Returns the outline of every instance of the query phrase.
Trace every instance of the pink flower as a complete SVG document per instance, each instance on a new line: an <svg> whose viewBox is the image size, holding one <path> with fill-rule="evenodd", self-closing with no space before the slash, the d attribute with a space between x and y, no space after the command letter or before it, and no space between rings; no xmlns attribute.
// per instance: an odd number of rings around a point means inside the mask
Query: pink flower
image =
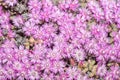
<svg viewBox="0 0 120 80"><path fill-rule="evenodd" d="M36 31L34 33L33 37L37 39L41 39L42 35L41 37L42 33L40 30L41 29L36 29Z"/></svg>
<svg viewBox="0 0 120 80"><path fill-rule="evenodd" d="M78 0L64 0L63 2L62 0L59 6L61 9L65 10L70 9L68 10L76 11L78 9L79 5Z"/></svg>
<svg viewBox="0 0 120 80"><path fill-rule="evenodd" d="M65 70L63 68L65 67L65 63L61 61L53 61L52 64L51 70L55 73L59 72L63 72Z"/></svg>
<svg viewBox="0 0 120 80"><path fill-rule="evenodd" d="M103 78L106 80L114 80L112 76L112 74L108 74Z"/></svg>
<svg viewBox="0 0 120 80"><path fill-rule="evenodd" d="M15 78L13 77L17 77L16 76L15 72L12 67L6 67L6 72L7 70L6 75L6 77L10 79Z"/></svg>
<svg viewBox="0 0 120 80"><path fill-rule="evenodd" d="M33 69L32 69L28 71L29 79L31 80L33 80L38 79L36 80L40 79L39 73Z"/></svg>
<svg viewBox="0 0 120 80"><path fill-rule="evenodd" d="M3 12L2 6L1 5L0 8L0 16Z"/></svg>
<svg viewBox="0 0 120 80"><path fill-rule="evenodd" d="M10 15L9 12L4 12L6 13L2 13L0 16L0 24L2 24L7 23L5 24L9 23L9 19Z"/></svg>
<svg viewBox="0 0 120 80"><path fill-rule="evenodd" d="M14 61L13 64L13 68L16 70L21 71L22 69L22 63L18 61Z"/></svg>
<svg viewBox="0 0 120 80"><path fill-rule="evenodd" d="M92 1L89 1L88 6L90 10L95 14L93 15L97 20L104 19L104 13L98 2L94 0L90 0Z"/></svg>
<svg viewBox="0 0 120 80"><path fill-rule="evenodd" d="M33 35L34 34L34 30L35 32L38 28L39 27L35 25L35 23L30 22L32 21L27 21L26 23L25 21L25 26L23 27L23 31L25 31L26 35Z"/></svg>
<svg viewBox="0 0 120 80"><path fill-rule="evenodd" d="M15 55L15 59L16 57L17 59L22 61L24 63L28 61L27 59L29 59L27 57L29 53L28 50L25 49L24 46L19 46L19 49L17 48L14 49L16 53L13 55Z"/></svg>
<svg viewBox="0 0 120 80"><path fill-rule="evenodd" d="M77 75L79 75L79 72L77 68L75 67L71 68L73 67L69 67L68 69L67 67L66 73L68 74L67 78L68 76L68 80L76 79Z"/></svg>
<svg viewBox="0 0 120 80"><path fill-rule="evenodd" d="M46 52L47 54L49 50L45 48L47 47L46 46L41 44L38 44L34 46L33 52L33 56L35 56L39 58L40 59L44 59L45 55L46 57Z"/></svg>
<svg viewBox="0 0 120 80"><path fill-rule="evenodd" d="M16 79L21 80L28 79L28 75L25 74L28 74L27 70L23 69L22 68L22 72L21 70L18 74L17 72L18 78Z"/></svg>
<svg viewBox="0 0 120 80"><path fill-rule="evenodd" d="M109 73L111 73L113 78L115 79L119 79L120 73L119 65L115 65L111 67L110 68L111 72Z"/></svg>
<svg viewBox="0 0 120 80"><path fill-rule="evenodd" d="M51 10L50 10L46 8L47 9L45 9L40 13L41 19L46 21L47 22L50 20Z"/></svg>
<svg viewBox="0 0 120 80"><path fill-rule="evenodd" d="M11 38L15 37L15 33L13 31L9 30L8 33L7 37L8 36L10 38Z"/></svg>
<svg viewBox="0 0 120 80"><path fill-rule="evenodd" d="M32 11L29 15L30 19L29 18L30 21L35 23L38 24L39 23L41 18L40 13L39 11L35 12L36 11Z"/></svg>
<svg viewBox="0 0 120 80"><path fill-rule="evenodd" d="M5 69L0 66L0 79L3 80L7 79L5 76L5 71L6 73Z"/></svg>
<svg viewBox="0 0 120 80"><path fill-rule="evenodd" d="M41 65L41 69L48 73L50 71L52 67L52 61L48 60L50 59L44 59L46 60L42 60Z"/></svg>
<svg viewBox="0 0 120 80"><path fill-rule="evenodd" d="M85 52L81 49L77 49L79 50L75 50L75 54L73 54L73 55L78 62L85 59Z"/></svg>
<svg viewBox="0 0 120 80"><path fill-rule="evenodd" d="M7 55L11 54L9 53L14 54L14 48L16 47L14 42L11 40L12 41L6 40L5 39L4 44L3 43L1 47L3 48L4 53L9 54Z"/></svg>
<svg viewBox="0 0 120 80"><path fill-rule="evenodd" d="M14 16L13 19L12 19L15 26L20 27L23 25L24 21L22 16L18 15L19 16Z"/></svg>
<svg viewBox="0 0 120 80"><path fill-rule="evenodd" d="M48 22L51 18L52 13L54 13L54 7L51 0L42 0L41 3L43 4L42 7L43 10L40 12L41 19L44 21Z"/></svg>
<svg viewBox="0 0 120 80"><path fill-rule="evenodd" d="M1 25L1 27L6 29L10 31L12 30L10 30L12 26L10 23L5 23Z"/></svg>
<svg viewBox="0 0 120 80"><path fill-rule="evenodd" d="M28 3L29 10L36 11L34 12L39 11L40 11L41 7L42 6L40 1L38 0L30 0Z"/></svg>
<svg viewBox="0 0 120 80"><path fill-rule="evenodd" d="M46 72L45 75L44 73L41 79L46 80L54 80L54 76L55 77L53 73L49 74L49 76Z"/></svg>
<svg viewBox="0 0 120 80"><path fill-rule="evenodd" d="M60 8L64 10L68 9L69 7L69 3L70 5L71 0L63 0L65 1L61 1L59 5Z"/></svg>
<svg viewBox="0 0 120 80"><path fill-rule="evenodd" d="M2 31L0 28L0 37L3 36Z"/></svg>
<svg viewBox="0 0 120 80"><path fill-rule="evenodd" d="M13 40L9 41L11 40L6 40L2 46L4 48L14 48L15 46L15 44Z"/></svg>
<svg viewBox="0 0 120 80"><path fill-rule="evenodd" d="M13 7L16 3L17 5L17 0L4 0L4 2L10 6L12 6Z"/></svg>
<svg viewBox="0 0 120 80"><path fill-rule="evenodd" d="M113 19L115 18L115 14L113 13L116 13L117 9L116 11L116 1L112 0L106 1L108 0L100 0L100 3L104 10L104 14L106 15L104 15L106 20L111 23L112 23Z"/></svg>
<svg viewBox="0 0 120 80"><path fill-rule="evenodd" d="M42 5L43 3L43 7L44 9L48 8L49 9L53 7L53 4L51 0L41 0Z"/></svg>
<svg viewBox="0 0 120 80"><path fill-rule="evenodd" d="M106 67L103 63L103 65L99 65L97 69L97 74L101 76L105 76L105 75L107 71Z"/></svg>
<svg viewBox="0 0 120 80"><path fill-rule="evenodd" d="M40 28L41 36L40 34L39 38L44 40L44 42L50 41L52 38L53 37L55 36L54 31L55 33L55 27L54 29L53 24L45 24Z"/></svg>
<svg viewBox="0 0 120 80"><path fill-rule="evenodd" d="M84 73L84 67L83 63L91 59L96 60L97 64L96 74L94 74L100 78L98 79L113 80L118 80L120 75L119 63L120 61L120 33L119 29L120 25L120 0L90 0L81 4L82 0L54 0L59 2L55 5L52 0L3 0L2 5L0 8L0 80L14 79L21 80L42 80L40 79L49 80L94 80L98 77L90 77L89 72ZM28 10L23 11L23 14L19 14L16 8L19 8L21 11L24 7ZM22 41L20 46L16 44L19 36ZM83 4L88 5L85 7L79 6ZM28 45L21 45L27 41ZM31 37L35 38L32 42ZM30 46L29 50L25 47ZM15 10L15 16L13 11ZM20 4L21 6L15 4ZM107 65L112 63L112 65ZM22 1L24 3L23 6Z"/></svg>
<svg viewBox="0 0 120 80"><path fill-rule="evenodd" d="M78 0L72 0L74 1L69 0L72 2L69 4L69 9L75 11L78 9L79 5L79 4Z"/></svg>
<svg viewBox="0 0 120 80"><path fill-rule="evenodd" d="M41 58L40 54L34 53L35 54L30 54L29 56L31 60L30 59L31 63L40 63L41 62L40 59Z"/></svg>
<svg viewBox="0 0 120 80"><path fill-rule="evenodd" d="M56 47L54 49L49 51L46 57L52 60L58 60L62 58L61 54L58 48L57 50Z"/></svg>

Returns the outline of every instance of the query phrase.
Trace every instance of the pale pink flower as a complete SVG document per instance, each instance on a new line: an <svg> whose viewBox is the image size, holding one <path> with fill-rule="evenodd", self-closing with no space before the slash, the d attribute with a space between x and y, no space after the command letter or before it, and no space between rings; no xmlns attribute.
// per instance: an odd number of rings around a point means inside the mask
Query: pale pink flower
<svg viewBox="0 0 120 80"><path fill-rule="evenodd" d="M27 21L26 23L25 21L25 26L23 27L23 31L25 31L26 35L30 35L34 34L34 30L35 32L38 28L39 27L35 25L35 23L30 22L32 21Z"/></svg>
<svg viewBox="0 0 120 80"><path fill-rule="evenodd" d="M0 31L0 37L3 35L2 32L1 28Z"/></svg>
<svg viewBox="0 0 120 80"><path fill-rule="evenodd" d="M65 63L61 61L53 61L52 64L51 70L55 73L64 71L63 67L64 68L65 67Z"/></svg>
<svg viewBox="0 0 120 80"><path fill-rule="evenodd" d="M85 59L85 54L84 50L80 49L76 50L75 49L75 54L73 54L73 55L78 62Z"/></svg>
<svg viewBox="0 0 120 80"><path fill-rule="evenodd" d="M79 5L79 1L77 0L72 0L74 1L69 0L72 2L69 4L69 9L75 11L78 9Z"/></svg>
<svg viewBox="0 0 120 80"><path fill-rule="evenodd" d="M68 10L76 11L78 9L79 5L78 0L64 0L60 2L59 7L64 10L70 9Z"/></svg>
<svg viewBox="0 0 120 80"><path fill-rule="evenodd" d="M8 36L10 38L11 38L15 37L15 33L11 30L9 30L8 33L7 37Z"/></svg>
<svg viewBox="0 0 120 80"><path fill-rule="evenodd" d="M17 4L17 0L4 0L4 2L10 6L15 6L13 5Z"/></svg>
<svg viewBox="0 0 120 80"><path fill-rule="evenodd" d="M6 13L2 13L0 16L0 23L2 24L7 23L5 24L9 23L9 19L10 15L9 12L4 12Z"/></svg>
<svg viewBox="0 0 120 80"><path fill-rule="evenodd" d="M52 67L52 62L48 59L44 59L46 60L42 60L41 65L41 69L45 71L45 72L49 72L50 71Z"/></svg>
<svg viewBox="0 0 120 80"><path fill-rule="evenodd" d="M12 19L15 26L20 27L23 25L24 21L22 16L18 15L19 16L14 16L13 19Z"/></svg>
<svg viewBox="0 0 120 80"><path fill-rule="evenodd" d="M22 63L18 61L14 61L13 64L13 68L16 70L21 71L22 69Z"/></svg>
<svg viewBox="0 0 120 80"><path fill-rule="evenodd" d="M39 23L41 19L40 12L38 10L37 12L33 11L29 14L30 20L29 18L30 21L35 23L38 24Z"/></svg>
<svg viewBox="0 0 120 80"><path fill-rule="evenodd" d="M66 71L68 75L67 78L68 76L68 80L76 79L77 75L78 75L78 71L77 67L72 67L74 68L70 67L69 68L68 67Z"/></svg>
<svg viewBox="0 0 120 80"><path fill-rule="evenodd" d="M10 23L5 23L1 25L1 27L6 29L10 31L12 30L10 30L12 26Z"/></svg>
<svg viewBox="0 0 120 80"><path fill-rule="evenodd" d="M88 6L90 10L95 14L93 15L97 20L104 19L104 13L98 2L94 0L90 0L92 1L89 1Z"/></svg>
<svg viewBox="0 0 120 80"><path fill-rule="evenodd" d="M33 80L37 79L38 80L40 77L38 72L33 69L32 69L28 71L29 79L31 80Z"/></svg>
<svg viewBox="0 0 120 80"><path fill-rule="evenodd" d="M61 54L59 50L60 49L55 48L52 50L50 50L50 53L49 51L46 57L52 60L58 60L62 58Z"/></svg>
<svg viewBox="0 0 120 80"><path fill-rule="evenodd" d="M24 57L25 59L29 52L28 51L28 50L25 49L24 46L19 46L19 48L16 48L14 49L16 53L15 55L18 59L22 60L24 60ZM25 61L23 61L23 62L24 62Z"/></svg>
<svg viewBox="0 0 120 80"><path fill-rule="evenodd" d="M3 9L1 5L0 8L0 17L3 13Z"/></svg>
<svg viewBox="0 0 120 80"><path fill-rule="evenodd" d="M105 76L105 75L107 71L106 66L104 65L99 65L97 69L97 74L101 76Z"/></svg>
<svg viewBox="0 0 120 80"><path fill-rule="evenodd" d="M13 40L9 41L11 40L6 40L2 46L4 48L14 48L15 46L15 44Z"/></svg>
<svg viewBox="0 0 120 80"><path fill-rule="evenodd" d="M5 75L5 71L6 72L4 68L1 67L1 64L0 66L0 80L5 80L6 79Z"/></svg>
<svg viewBox="0 0 120 80"><path fill-rule="evenodd" d="M7 67L6 69L7 73L6 71L6 77L10 79L13 79L11 78L15 77L15 72L12 67Z"/></svg>
<svg viewBox="0 0 120 80"><path fill-rule="evenodd" d="M40 11L41 7L41 2L38 0L30 0L28 3L29 10L38 11Z"/></svg>

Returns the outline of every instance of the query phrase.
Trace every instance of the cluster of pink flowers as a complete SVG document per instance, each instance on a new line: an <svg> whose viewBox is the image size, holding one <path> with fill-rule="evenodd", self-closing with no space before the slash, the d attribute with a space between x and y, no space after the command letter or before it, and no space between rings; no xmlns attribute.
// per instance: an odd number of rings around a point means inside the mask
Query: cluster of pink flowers
<svg viewBox="0 0 120 80"><path fill-rule="evenodd" d="M30 0L25 4L23 4L27 6L27 11L20 13L12 14L11 10L18 5L20 0L4 0L0 3L8 7L8 9L2 5L0 5L0 80L120 80L120 0L85 0L85 2L81 0ZM84 72L84 68L85 64L90 63L89 60L95 61L95 66L97 66L95 72L94 76L90 76L90 71ZM23 15L26 12L27 16Z"/></svg>

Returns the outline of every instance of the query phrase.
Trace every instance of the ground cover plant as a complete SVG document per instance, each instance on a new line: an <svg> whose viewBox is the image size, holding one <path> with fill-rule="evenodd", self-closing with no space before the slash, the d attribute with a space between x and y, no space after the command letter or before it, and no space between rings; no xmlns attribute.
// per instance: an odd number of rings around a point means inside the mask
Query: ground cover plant
<svg viewBox="0 0 120 80"><path fill-rule="evenodd" d="M120 80L120 0L0 0L0 80Z"/></svg>

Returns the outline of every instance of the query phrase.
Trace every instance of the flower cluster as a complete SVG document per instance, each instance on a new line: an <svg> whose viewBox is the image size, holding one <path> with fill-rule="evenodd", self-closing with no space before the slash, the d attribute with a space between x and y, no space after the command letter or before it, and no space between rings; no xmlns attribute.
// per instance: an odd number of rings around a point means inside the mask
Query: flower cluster
<svg viewBox="0 0 120 80"><path fill-rule="evenodd" d="M0 3L0 80L120 80L120 0L2 0Z"/></svg>

